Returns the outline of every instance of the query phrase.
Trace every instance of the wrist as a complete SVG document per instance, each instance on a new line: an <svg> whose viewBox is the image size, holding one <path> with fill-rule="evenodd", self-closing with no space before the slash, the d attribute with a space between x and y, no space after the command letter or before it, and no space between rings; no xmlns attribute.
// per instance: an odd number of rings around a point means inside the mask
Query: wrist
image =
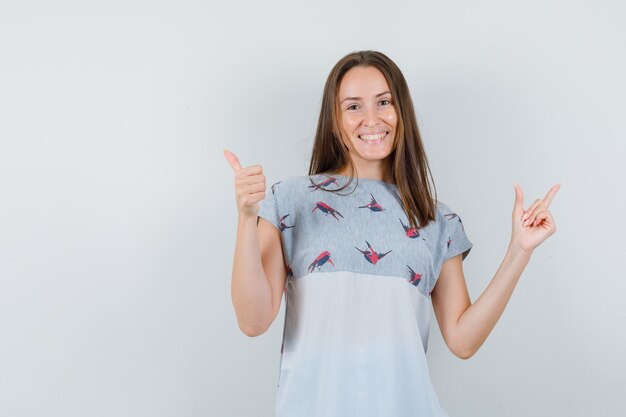
<svg viewBox="0 0 626 417"><path fill-rule="evenodd" d="M525 257L530 257L534 251L534 249L525 248L516 241L515 240L511 240L508 247L507 252L511 254L511 255Z"/></svg>
<svg viewBox="0 0 626 417"><path fill-rule="evenodd" d="M256 214L254 215L247 215L240 213L238 215L238 225L241 226L245 226L254 225L254 227L256 227L258 218Z"/></svg>

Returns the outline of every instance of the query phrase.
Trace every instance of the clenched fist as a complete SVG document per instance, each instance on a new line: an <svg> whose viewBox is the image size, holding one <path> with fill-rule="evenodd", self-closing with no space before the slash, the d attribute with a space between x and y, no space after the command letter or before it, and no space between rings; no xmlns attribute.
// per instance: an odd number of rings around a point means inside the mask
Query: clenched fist
<svg viewBox="0 0 626 417"><path fill-rule="evenodd" d="M256 218L259 208L259 202L265 198L266 182L265 177L262 172L262 166L258 164L245 167L242 167L237 156L224 148L224 155L233 169L235 176L235 190L237 207L240 217L251 218Z"/></svg>

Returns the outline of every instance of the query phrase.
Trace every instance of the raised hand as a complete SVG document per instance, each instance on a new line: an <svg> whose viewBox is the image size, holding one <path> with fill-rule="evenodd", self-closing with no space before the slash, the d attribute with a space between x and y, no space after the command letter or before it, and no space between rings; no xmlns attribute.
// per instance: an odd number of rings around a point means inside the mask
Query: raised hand
<svg viewBox="0 0 626 417"><path fill-rule="evenodd" d="M242 167L237 156L224 148L223 154L233 169L235 176L235 188L236 200L239 216L249 218L256 218L259 208L259 202L265 198L266 182L265 177L262 172L262 166L257 164L246 167Z"/></svg>
<svg viewBox="0 0 626 417"><path fill-rule="evenodd" d="M551 188L543 199L538 199L526 210L523 209L523 193L521 187L516 184L515 186L516 198L513 213L513 221L511 242L525 250L531 252L551 235L556 232L556 226L552 215L548 209L556 193L560 188L560 184L555 185Z"/></svg>

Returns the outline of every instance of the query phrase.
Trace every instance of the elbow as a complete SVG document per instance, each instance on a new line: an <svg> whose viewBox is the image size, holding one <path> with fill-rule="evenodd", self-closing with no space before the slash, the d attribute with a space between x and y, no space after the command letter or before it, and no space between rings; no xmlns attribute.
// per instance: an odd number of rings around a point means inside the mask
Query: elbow
<svg viewBox="0 0 626 417"><path fill-rule="evenodd" d="M462 352L460 353L456 353L455 355L461 359L466 360L470 358L475 354L471 352Z"/></svg>
<svg viewBox="0 0 626 417"><path fill-rule="evenodd" d="M476 350L468 348L458 348L454 349L451 349L452 353L456 356L461 359L466 360L472 357L476 352Z"/></svg>
<svg viewBox="0 0 626 417"><path fill-rule="evenodd" d="M263 329L252 327L244 326L240 325L239 327L240 329L246 336L251 337L255 337L259 336L263 334L267 331L267 329Z"/></svg>
<svg viewBox="0 0 626 417"><path fill-rule="evenodd" d="M246 328L240 328L240 329L246 336L251 337L256 337L262 334L263 333L255 330L256 329Z"/></svg>
<svg viewBox="0 0 626 417"><path fill-rule="evenodd" d="M256 337L261 335L267 331L270 326L265 324L264 322L245 320L242 314L235 309L237 322L240 331L245 335L249 337Z"/></svg>
<svg viewBox="0 0 626 417"><path fill-rule="evenodd" d="M247 336L252 337L256 337L261 335L265 333L270 327L274 319L267 318L264 320L259 320L260 317L257 315L257 320L252 321L241 319L237 314L237 318L239 329Z"/></svg>

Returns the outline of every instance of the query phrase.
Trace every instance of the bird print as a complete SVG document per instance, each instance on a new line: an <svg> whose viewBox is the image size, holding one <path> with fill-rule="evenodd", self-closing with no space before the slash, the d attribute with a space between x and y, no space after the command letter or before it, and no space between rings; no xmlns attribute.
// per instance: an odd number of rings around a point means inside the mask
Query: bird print
<svg viewBox="0 0 626 417"><path fill-rule="evenodd" d="M275 186L281 182L282 181L277 181L279 182L274 183L271 187L272 194L275 194Z"/></svg>
<svg viewBox="0 0 626 417"><path fill-rule="evenodd" d="M464 226L460 217L458 214L454 213L450 213L443 215L449 219L447 220L451 220L455 218L458 218L459 223L461 223L462 230L464 233Z"/></svg>
<svg viewBox="0 0 626 417"><path fill-rule="evenodd" d="M321 266L325 264L326 262L330 262L333 266L334 267L335 266L330 257L331 256L329 251L324 251L309 265L308 272L314 271L317 267L319 271L321 267Z"/></svg>
<svg viewBox="0 0 626 417"><path fill-rule="evenodd" d="M311 192L322 188L326 189L329 185L334 183L335 185L339 186L339 185L336 180L336 178L331 176L322 182L318 184L313 184L308 186L311 190Z"/></svg>
<svg viewBox="0 0 626 417"><path fill-rule="evenodd" d="M379 212L384 210L376 200L372 194L370 193L371 198L371 202L368 204L363 206L359 206L359 208L368 208L372 211L375 212Z"/></svg>
<svg viewBox="0 0 626 417"><path fill-rule="evenodd" d="M338 215L343 218L343 216L339 212L328 205L322 202L317 202L315 207L313 208L312 212L318 209L326 214L326 215L331 214L335 219L339 220L340 219L336 216Z"/></svg>
<svg viewBox="0 0 626 417"><path fill-rule="evenodd" d="M381 259L386 255L391 252L391 250L387 252L383 253L376 253L367 240L366 243L368 247L368 249L364 250L359 249L358 247L355 247L355 249L359 250L364 256L367 261L374 265Z"/></svg>
<svg viewBox="0 0 626 417"><path fill-rule="evenodd" d="M406 236L413 239L421 236L418 228L416 227L411 228L409 225L405 225L401 219L399 219L405 231ZM425 239L422 237L423 240L427 240Z"/></svg>
<svg viewBox="0 0 626 417"><path fill-rule="evenodd" d="M280 218L280 225L279 229L281 232L287 229L295 227L295 225L289 226L286 225L284 221L289 215L289 214L285 215Z"/></svg>
<svg viewBox="0 0 626 417"><path fill-rule="evenodd" d="M409 282L415 286L417 286L421 280L422 274L419 274L414 271L413 270L410 266L407 265L408 268L410 273L410 278Z"/></svg>

